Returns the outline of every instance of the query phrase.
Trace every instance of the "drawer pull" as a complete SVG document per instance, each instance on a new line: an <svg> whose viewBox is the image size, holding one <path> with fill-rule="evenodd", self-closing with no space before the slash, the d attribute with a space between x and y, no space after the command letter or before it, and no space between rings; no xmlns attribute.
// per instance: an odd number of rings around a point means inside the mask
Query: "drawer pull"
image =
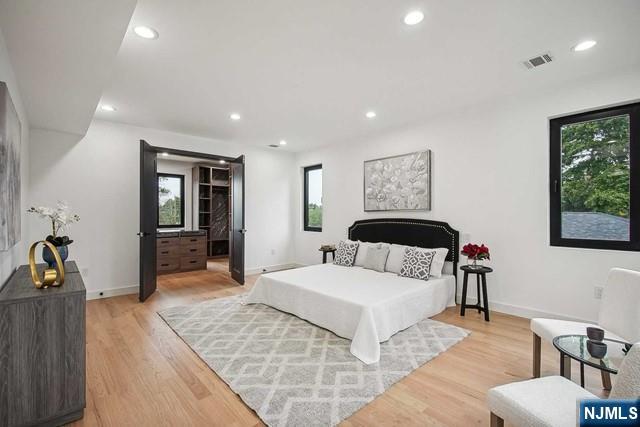
<svg viewBox="0 0 640 427"><path fill-rule="evenodd" d="M166 267L170 265L168 264L161 264L162 267Z"/></svg>
<svg viewBox="0 0 640 427"><path fill-rule="evenodd" d="M193 260L189 262L192 264L194 264L198 262L194 260Z"/></svg>
<svg viewBox="0 0 640 427"><path fill-rule="evenodd" d="M190 249L190 252L197 252L197 249Z"/></svg>
<svg viewBox="0 0 640 427"><path fill-rule="evenodd" d="M189 241L193 242L197 242L197 239L192 239Z"/></svg>
<svg viewBox="0 0 640 427"><path fill-rule="evenodd" d="M169 243L169 241L167 240L162 240L161 243Z"/></svg>
<svg viewBox="0 0 640 427"><path fill-rule="evenodd" d="M166 251L162 251L164 252L161 252L161 254L167 254L170 252Z"/></svg>

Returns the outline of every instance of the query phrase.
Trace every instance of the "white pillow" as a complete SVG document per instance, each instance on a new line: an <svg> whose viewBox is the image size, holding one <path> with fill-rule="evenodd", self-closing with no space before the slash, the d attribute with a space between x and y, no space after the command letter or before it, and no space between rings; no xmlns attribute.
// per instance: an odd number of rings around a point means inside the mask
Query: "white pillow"
<svg viewBox="0 0 640 427"><path fill-rule="evenodd" d="M393 244L392 243L385 267L385 271L394 273L399 274L402 267L402 263L404 258L405 249L409 246Z"/></svg>
<svg viewBox="0 0 640 427"><path fill-rule="evenodd" d="M378 242L374 243L370 242L363 242L358 240L359 245L358 250L354 264L356 266L364 267L365 260L370 247L376 248L385 247L390 247L390 245L386 243ZM349 242L353 242L350 239Z"/></svg>
<svg viewBox="0 0 640 427"><path fill-rule="evenodd" d="M443 271L442 269L442 274L453 275L453 262L449 261L445 261Z"/></svg>
<svg viewBox="0 0 640 427"><path fill-rule="evenodd" d="M428 249L418 248L427 251L435 251L436 253L433 260L432 259L430 274L431 277L439 278L442 276L445 263L446 257L448 253L448 248L438 248Z"/></svg>
<svg viewBox="0 0 640 427"><path fill-rule="evenodd" d="M374 270L380 272L384 272L384 270L389 252L389 245L381 244L376 247L368 247L367 254L363 268L368 269Z"/></svg>
<svg viewBox="0 0 640 427"><path fill-rule="evenodd" d="M368 242L364 242L358 241L359 243L358 249L355 260L354 265L354 266L358 266L362 267L364 266L364 262L366 258L368 248L372 246L376 246L377 244L372 243Z"/></svg>

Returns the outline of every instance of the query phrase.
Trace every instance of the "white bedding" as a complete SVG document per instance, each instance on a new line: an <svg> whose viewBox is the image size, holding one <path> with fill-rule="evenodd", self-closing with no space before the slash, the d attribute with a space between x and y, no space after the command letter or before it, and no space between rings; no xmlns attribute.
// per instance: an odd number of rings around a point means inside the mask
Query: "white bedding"
<svg viewBox="0 0 640 427"><path fill-rule="evenodd" d="M295 315L352 341L350 350L352 354L367 364L378 362L380 357L380 343L386 341L397 332L407 328L424 319L438 314L448 306L454 306L455 276L443 274L441 278L425 281L397 276L393 273L382 273L357 267L345 267L332 264L322 264L261 275L245 300L246 303L261 303Z"/></svg>

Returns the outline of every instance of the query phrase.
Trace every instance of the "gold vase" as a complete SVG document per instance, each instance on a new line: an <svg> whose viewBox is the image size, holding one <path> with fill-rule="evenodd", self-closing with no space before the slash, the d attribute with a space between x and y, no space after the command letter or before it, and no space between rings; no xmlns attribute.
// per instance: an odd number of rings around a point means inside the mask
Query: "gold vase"
<svg viewBox="0 0 640 427"><path fill-rule="evenodd" d="M36 288L48 288L49 286L56 287L61 286L64 282L65 278L64 273L64 265L57 249L54 245L46 241L37 241L30 246L28 257L32 280ZM39 243L41 243L49 248L55 258L56 264L56 268L47 268L44 270L42 280L40 277L36 268L35 255L35 250Z"/></svg>

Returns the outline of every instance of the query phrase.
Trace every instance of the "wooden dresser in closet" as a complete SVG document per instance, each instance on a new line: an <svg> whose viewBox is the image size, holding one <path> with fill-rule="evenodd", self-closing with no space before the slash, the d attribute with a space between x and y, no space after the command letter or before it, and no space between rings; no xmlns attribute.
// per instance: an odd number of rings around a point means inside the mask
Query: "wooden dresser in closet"
<svg viewBox="0 0 640 427"><path fill-rule="evenodd" d="M205 231L186 231L184 232L159 232L157 236L157 270L158 274L165 274L188 271L207 269L207 237Z"/></svg>

